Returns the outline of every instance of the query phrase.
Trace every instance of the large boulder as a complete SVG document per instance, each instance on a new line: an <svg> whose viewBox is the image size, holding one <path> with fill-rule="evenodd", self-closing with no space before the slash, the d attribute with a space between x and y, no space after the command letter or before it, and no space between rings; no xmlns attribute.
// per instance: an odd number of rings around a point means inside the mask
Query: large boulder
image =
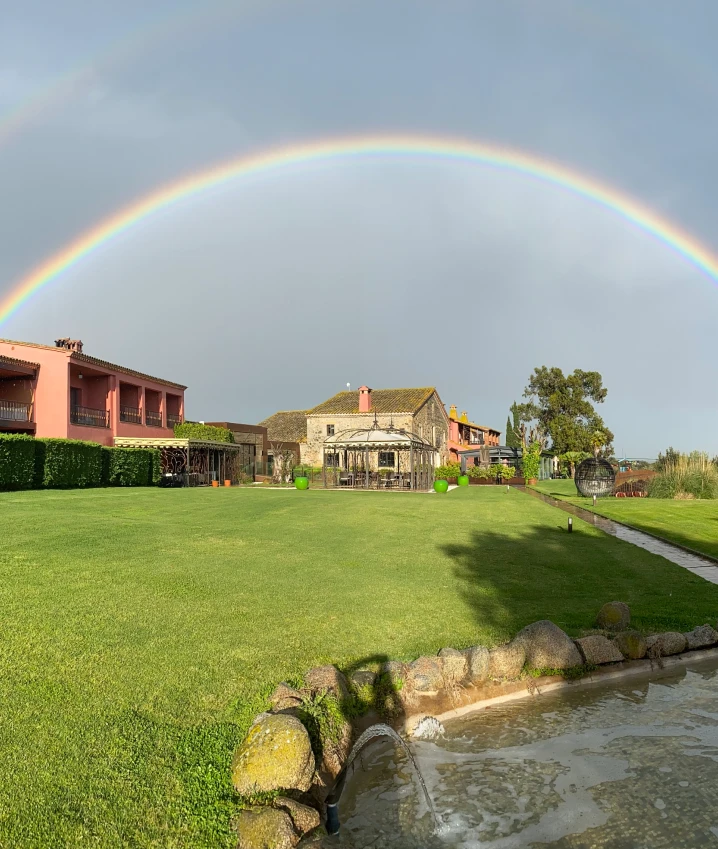
<svg viewBox="0 0 718 849"><path fill-rule="evenodd" d="M408 686L417 692L432 692L440 690L443 686L444 682L441 658L435 657L422 656L413 661L409 666L407 681Z"/></svg>
<svg viewBox="0 0 718 849"><path fill-rule="evenodd" d="M557 626L548 620L541 620L525 627L515 636L515 641L523 646L528 665L535 669L565 669L581 665L583 660L574 642Z"/></svg>
<svg viewBox="0 0 718 849"><path fill-rule="evenodd" d="M273 808L255 808L241 811L237 819L237 829L239 837L237 849L293 849L299 841L299 836L295 833L290 815L285 811Z"/></svg>
<svg viewBox="0 0 718 849"><path fill-rule="evenodd" d="M356 689L360 689L368 687L373 689L376 681L377 674L370 670L358 670L351 673L350 680Z"/></svg>
<svg viewBox="0 0 718 849"><path fill-rule="evenodd" d="M291 715L283 714L264 714L252 725L245 739L236 751L232 763L232 782L239 795L247 796L254 793L284 789L308 790L316 767L308 733L300 721Z"/></svg>
<svg viewBox="0 0 718 849"><path fill-rule="evenodd" d="M465 655L461 652L453 648L444 648L439 651L438 656L440 660L444 681L444 685L448 687L453 687L461 683L466 677L468 670L468 664Z"/></svg>
<svg viewBox="0 0 718 849"><path fill-rule="evenodd" d="M718 643L718 633L710 625L706 624L697 627L684 635L687 641L687 649L692 650L712 646Z"/></svg>
<svg viewBox="0 0 718 849"><path fill-rule="evenodd" d="M616 662L621 662L625 659L614 642L601 635L592 635L576 640L577 645L586 663L598 665Z"/></svg>
<svg viewBox="0 0 718 849"><path fill-rule="evenodd" d="M288 813L292 821L295 831L302 836L320 825L320 815L316 809L300 803L290 798L281 796L274 800L274 807L283 810Z"/></svg>
<svg viewBox="0 0 718 849"><path fill-rule="evenodd" d="M304 685L311 693L326 692L330 693L341 702L347 701L349 694L349 689L346 678L334 665L326 665L314 668L307 672L304 677Z"/></svg>
<svg viewBox="0 0 718 849"><path fill-rule="evenodd" d="M381 675L386 683L394 689L400 689L407 680L409 665L399 661L388 661L382 664L381 671Z"/></svg>
<svg viewBox="0 0 718 849"><path fill-rule="evenodd" d="M647 653L647 646L646 641L642 634L634 629L617 634L615 639L617 647L625 658L630 659L640 659L645 657Z"/></svg>
<svg viewBox="0 0 718 849"><path fill-rule="evenodd" d="M686 650L688 642L685 635L677 632L665 632L649 636L646 639L647 647L649 656L662 657L680 654Z"/></svg>
<svg viewBox="0 0 718 849"><path fill-rule="evenodd" d="M480 684L485 682L489 677L489 650L483 646L474 646L465 650L464 654L467 660L467 678L470 683L475 684Z"/></svg>
<svg viewBox="0 0 718 849"><path fill-rule="evenodd" d="M504 679L515 678L519 676L523 668L525 661L525 651L523 645L515 640L509 643L492 649L489 653L489 677L496 679Z"/></svg>
<svg viewBox="0 0 718 849"><path fill-rule="evenodd" d="M630 624L630 609L628 605L622 602L614 601L603 605L598 614L597 619L597 624L599 628L612 631L623 631L627 629Z"/></svg>
<svg viewBox="0 0 718 849"><path fill-rule="evenodd" d="M280 683L275 689L270 697L270 702L274 711L280 711L297 707L301 704L302 698L302 694L297 690L284 683Z"/></svg>

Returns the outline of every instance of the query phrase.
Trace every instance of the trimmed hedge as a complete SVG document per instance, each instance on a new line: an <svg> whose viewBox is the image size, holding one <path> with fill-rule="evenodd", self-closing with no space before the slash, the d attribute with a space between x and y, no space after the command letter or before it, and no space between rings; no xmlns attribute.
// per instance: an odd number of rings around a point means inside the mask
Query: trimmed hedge
<svg viewBox="0 0 718 849"><path fill-rule="evenodd" d="M205 425L193 422L184 422L174 426L174 436L185 439L190 438L208 441L234 443L233 433L229 429L215 426Z"/></svg>
<svg viewBox="0 0 718 849"><path fill-rule="evenodd" d="M19 434L0 434L0 490L20 490L33 488L35 479L35 441L33 437Z"/></svg>
<svg viewBox="0 0 718 849"><path fill-rule="evenodd" d="M104 482L110 485L123 486L148 486L159 483L160 451L155 449L105 448L107 476Z"/></svg>
<svg viewBox="0 0 718 849"><path fill-rule="evenodd" d="M46 488L78 488L108 486L150 486L159 484L161 473L161 452L157 449L114 448L77 440L35 438L23 435L0 434L0 490L12 490Z"/></svg>
<svg viewBox="0 0 718 849"><path fill-rule="evenodd" d="M37 441L44 445L44 471L42 485L47 488L79 488L101 486L103 482L103 446L96 443L64 439L42 439Z"/></svg>

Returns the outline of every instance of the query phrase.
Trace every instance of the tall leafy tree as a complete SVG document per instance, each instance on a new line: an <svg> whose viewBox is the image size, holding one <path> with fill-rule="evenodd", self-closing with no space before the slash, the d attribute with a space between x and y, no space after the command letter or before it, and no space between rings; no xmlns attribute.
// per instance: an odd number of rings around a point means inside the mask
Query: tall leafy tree
<svg viewBox="0 0 718 849"><path fill-rule="evenodd" d="M505 446L513 448L521 448L520 427L521 423L519 413L519 407L515 401L510 408L510 415L507 420Z"/></svg>
<svg viewBox="0 0 718 849"><path fill-rule="evenodd" d="M590 452L599 447L604 454L612 452L613 434L606 426L593 405L604 402L607 392L600 373L577 370L565 376L561 368L543 366L535 369L523 394L528 401L518 406L520 422L530 424L546 439L550 438L552 448L558 454L569 452ZM602 435L602 445L597 445L597 432Z"/></svg>

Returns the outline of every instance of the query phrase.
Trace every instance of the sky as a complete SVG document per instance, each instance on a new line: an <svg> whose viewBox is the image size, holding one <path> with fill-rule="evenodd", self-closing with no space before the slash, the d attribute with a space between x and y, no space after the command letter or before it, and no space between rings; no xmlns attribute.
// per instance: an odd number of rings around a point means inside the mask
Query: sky
<svg viewBox="0 0 718 849"><path fill-rule="evenodd" d="M716 420L718 285L670 249L616 214L553 186L483 165L410 158L346 159L226 183L142 221L69 269L0 326L0 337L52 344L58 337L80 338L91 355L188 385L186 412L191 419L257 422L278 409L310 408L346 387L436 386L443 401L468 412L471 419L504 431L508 411L537 365L600 371L609 394L599 411L614 433L616 454L652 458L669 445L718 453ZM3 13L0 53L0 301L38 264L111 213L168 182L236 156L329 137L395 133L458 138L523 150L615 187L679 226L718 254L718 67L714 47L718 5L711 0L501 0L319 0L203 1L28 0Z"/></svg>

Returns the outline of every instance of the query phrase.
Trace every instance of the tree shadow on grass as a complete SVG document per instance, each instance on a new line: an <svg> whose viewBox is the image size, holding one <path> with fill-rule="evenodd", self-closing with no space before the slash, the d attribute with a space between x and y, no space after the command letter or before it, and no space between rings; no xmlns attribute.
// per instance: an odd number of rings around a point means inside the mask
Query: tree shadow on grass
<svg viewBox="0 0 718 849"><path fill-rule="evenodd" d="M528 525L518 534L507 535L493 530L474 530L466 543L444 545L441 550L454 561L454 572L460 583L461 595L474 614L482 639L497 642L508 640L525 625L540 619L549 619L572 635L593 627L598 610L606 601L623 600L631 606L635 625L646 628L688 630L714 614L718 598L718 588L661 557L577 523L569 534L561 513L555 525Z"/></svg>

